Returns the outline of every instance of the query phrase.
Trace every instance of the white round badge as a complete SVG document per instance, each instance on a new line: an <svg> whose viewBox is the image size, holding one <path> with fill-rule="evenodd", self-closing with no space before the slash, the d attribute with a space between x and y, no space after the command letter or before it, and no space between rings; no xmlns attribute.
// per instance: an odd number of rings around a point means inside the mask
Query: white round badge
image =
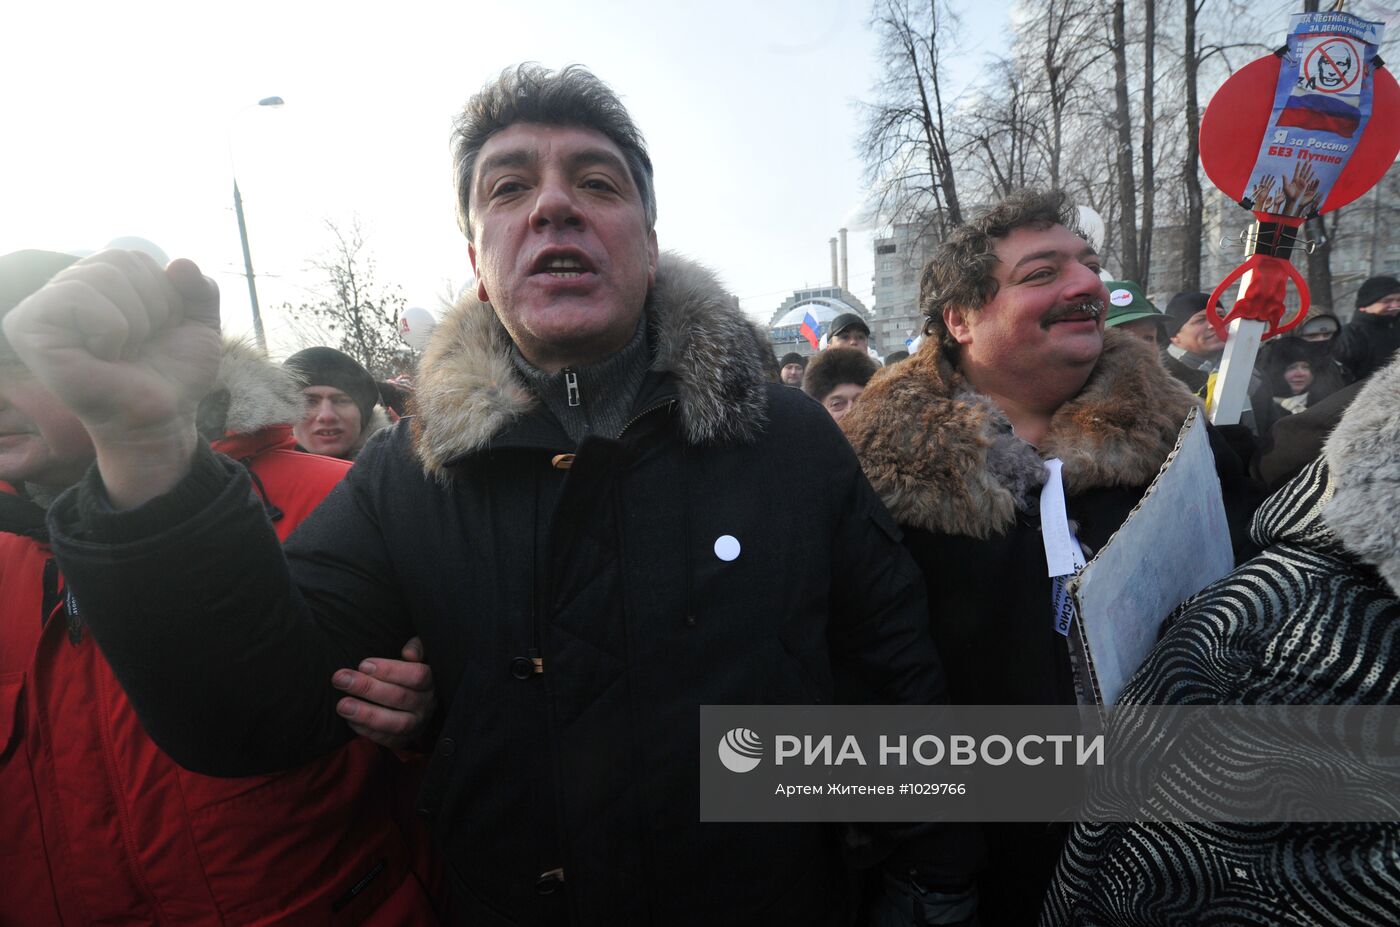
<svg viewBox="0 0 1400 927"><path fill-rule="evenodd" d="M1120 307L1130 305L1133 301L1133 296L1132 292L1126 289L1118 289L1111 292L1110 297L1110 301L1112 305Z"/></svg>
<svg viewBox="0 0 1400 927"><path fill-rule="evenodd" d="M721 535L714 543L714 552L718 559L727 562L737 559L741 551L741 545L737 538L731 535Z"/></svg>

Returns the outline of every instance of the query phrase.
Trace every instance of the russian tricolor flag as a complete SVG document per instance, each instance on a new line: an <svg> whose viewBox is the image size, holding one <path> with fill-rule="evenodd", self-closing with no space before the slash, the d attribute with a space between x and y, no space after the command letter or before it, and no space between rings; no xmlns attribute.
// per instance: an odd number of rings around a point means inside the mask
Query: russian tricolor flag
<svg viewBox="0 0 1400 927"><path fill-rule="evenodd" d="M1306 130L1323 131L1349 138L1353 136L1361 121L1361 110L1333 96L1319 94L1295 94L1289 98L1277 121L1278 126L1296 127Z"/></svg>
<svg viewBox="0 0 1400 927"><path fill-rule="evenodd" d="M802 324L799 329L799 333L806 339L814 350L818 350L820 335L820 324L810 312L805 314Z"/></svg>

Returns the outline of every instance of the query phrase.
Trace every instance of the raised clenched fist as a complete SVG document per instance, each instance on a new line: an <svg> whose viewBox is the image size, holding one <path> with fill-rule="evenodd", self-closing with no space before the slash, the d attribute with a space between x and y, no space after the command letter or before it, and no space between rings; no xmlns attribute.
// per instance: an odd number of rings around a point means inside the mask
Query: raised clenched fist
<svg viewBox="0 0 1400 927"><path fill-rule="evenodd" d="M163 270L145 253L107 250L69 266L4 317L4 335L31 373L77 414L93 438L103 478L115 505L133 505L168 489L187 468L197 440L193 426L198 403L214 383L219 364L220 342L217 287L191 262L178 259ZM143 469L154 480L142 480Z"/></svg>

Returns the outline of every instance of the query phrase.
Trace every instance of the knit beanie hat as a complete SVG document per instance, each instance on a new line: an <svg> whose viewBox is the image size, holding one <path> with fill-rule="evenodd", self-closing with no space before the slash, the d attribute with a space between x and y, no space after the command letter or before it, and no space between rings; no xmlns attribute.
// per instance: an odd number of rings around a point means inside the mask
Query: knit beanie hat
<svg viewBox="0 0 1400 927"><path fill-rule="evenodd" d="M1357 309L1377 303L1388 296L1400 294L1400 280L1392 276L1374 276L1364 281L1357 293L1356 304Z"/></svg>
<svg viewBox="0 0 1400 927"><path fill-rule="evenodd" d="M329 347L318 346L305 349L291 356L285 361L284 366L293 371L306 386L328 386L340 390L350 396L359 408L362 428L369 422L374 407L379 400L379 391L375 381L362 365L344 353Z"/></svg>
<svg viewBox="0 0 1400 927"><path fill-rule="evenodd" d="M1206 293L1198 293L1183 292L1175 294L1168 303L1164 313L1168 337L1174 337L1185 323L1198 313L1206 308L1209 298Z"/></svg>
<svg viewBox="0 0 1400 927"><path fill-rule="evenodd" d="M60 271L79 260L74 255L38 250L23 250L0 256L0 319L21 302L38 290ZM0 358L14 360L15 355L0 329Z"/></svg>
<svg viewBox="0 0 1400 927"><path fill-rule="evenodd" d="M780 370L790 364L797 364L805 369L807 361L804 356L796 352L789 352L781 357L778 364Z"/></svg>
<svg viewBox="0 0 1400 927"><path fill-rule="evenodd" d="M877 364L867 353L856 348L834 347L814 356L806 369L802 386L803 391L820 402L839 386L849 383L864 387L878 369Z"/></svg>

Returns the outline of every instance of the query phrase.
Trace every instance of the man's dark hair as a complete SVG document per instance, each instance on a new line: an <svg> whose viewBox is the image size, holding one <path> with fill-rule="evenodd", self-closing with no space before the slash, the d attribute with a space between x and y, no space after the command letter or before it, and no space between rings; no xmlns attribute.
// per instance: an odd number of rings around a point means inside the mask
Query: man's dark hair
<svg viewBox="0 0 1400 927"><path fill-rule="evenodd" d="M855 348L835 347L814 355L807 365L802 385L803 392L822 402L830 393L843 384L853 384L864 387L878 369L876 362L865 352Z"/></svg>
<svg viewBox="0 0 1400 927"><path fill-rule="evenodd" d="M995 243L1021 228L1045 229L1058 224L1082 236L1077 211L1062 190L1021 189L1016 191L969 221L953 229L924 266L920 280L920 308L925 318L924 335L935 338L943 351L954 357L958 347L944 323L943 312L946 306L955 306L972 315L995 296L998 286L993 274L997 259L994 250Z"/></svg>
<svg viewBox="0 0 1400 927"><path fill-rule="evenodd" d="M581 65L571 65L555 72L531 61L507 69L470 99L453 125L453 162L459 226L470 239L472 233L469 216L471 189L476 161L482 147L492 135L516 123L582 127L604 133L621 151L642 200L648 228L654 227L657 214L652 165L642 135L614 91Z"/></svg>

